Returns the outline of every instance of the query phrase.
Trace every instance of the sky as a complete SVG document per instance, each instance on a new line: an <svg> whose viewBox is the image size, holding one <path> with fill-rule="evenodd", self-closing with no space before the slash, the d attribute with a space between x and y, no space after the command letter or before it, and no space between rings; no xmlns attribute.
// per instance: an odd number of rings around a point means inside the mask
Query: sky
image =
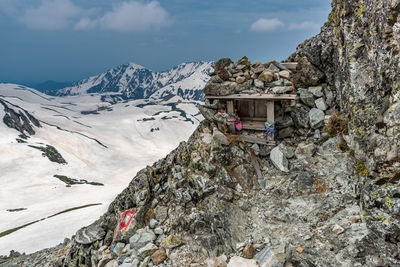
<svg viewBox="0 0 400 267"><path fill-rule="evenodd" d="M134 0L0 0L0 82L27 83L36 83L49 80L60 81L75 81L95 75L124 63L134 62L156 71L166 70L183 62L200 61L215 61L223 57L229 57L236 60L246 55L251 61L283 60L293 53L298 44L318 33L326 20L330 11L330 0L253 0L249 1L237 0L162 0L156 1Z"/></svg>

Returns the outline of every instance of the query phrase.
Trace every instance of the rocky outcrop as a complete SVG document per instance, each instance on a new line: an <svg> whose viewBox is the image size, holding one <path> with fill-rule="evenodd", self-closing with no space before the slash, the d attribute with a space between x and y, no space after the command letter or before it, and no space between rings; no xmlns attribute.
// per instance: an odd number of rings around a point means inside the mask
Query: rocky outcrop
<svg viewBox="0 0 400 267"><path fill-rule="evenodd" d="M140 171L130 184L111 204L107 213L92 225L105 231L105 235L88 244L78 243L79 235L56 248L8 261L5 266L20 265L28 266L49 262L63 266L96 265L107 266L146 266L150 262L167 266L186 266L190 264L218 266L341 266L400 266L400 213L400 161L398 149L400 145L399 92L399 23L400 1L334 0L332 4L333 10L319 35L303 43L289 59L299 63L294 79L299 99L294 105L279 107L276 113L280 124L293 131L275 148L260 144L248 144L227 133L224 120L217 116L222 102L208 102L200 109L206 118L188 141L183 143L165 158ZM218 62L214 74L206 88L206 94L224 95L239 92L273 90L266 84L277 76L264 73L266 66L259 70L244 58L234 63L227 59ZM118 238L115 234L120 214L127 209L136 209L134 228ZM246 70L253 70L257 78L248 77ZM240 74L233 77L232 65Z"/></svg>
<svg viewBox="0 0 400 267"><path fill-rule="evenodd" d="M3 118L4 124L11 128L15 129L20 132L22 136L30 135L34 135L35 133L34 127L41 127L39 120L38 120L27 111L8 102L0 98L0 104L3 106L5 114Z"/></svg>

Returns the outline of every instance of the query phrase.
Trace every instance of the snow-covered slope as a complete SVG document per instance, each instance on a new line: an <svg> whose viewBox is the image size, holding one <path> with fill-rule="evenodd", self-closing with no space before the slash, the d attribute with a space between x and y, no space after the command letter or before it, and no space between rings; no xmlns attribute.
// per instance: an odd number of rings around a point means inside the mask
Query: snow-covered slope
<svg viewBox="0 0 400 267"><path fill-rule="evenodd" d="M65 237L73 235L79 228L90 223L104 212L110 202L131 180L137 171L166 155L182 141L187 139L196 127L201 119L194 101L187 101L176 95L164 101L151 99L137 100L111 105L102 101L103 94L82 94L74 96L55 97L42 94L31 88L10 84L0 84L0 255L5 255L12 249L22 252L31 252L60 243ZM36 134L24 136L11 125L24 120L15 115L8 126L2 120L8 114L21 114L27 117L27 123ZM182 82L177 71L171 71L171 75L164 74L165 84L170 80ZM33 223L4 236L5 232L33 222ZM89 78L88 83L95 84L97 79ZM131 66L131 71L146 70ZM41 127L34 124L36 118L39 122ZM66 163L60 161L57 152ZM4 107L1 103L6 103L8 110ZM187 74L193 69L189 68Z"/></svg>
<svg viewBox="0 0 400 267"><path fill-rule="evenodd" d="M184 99L203 100L203 89L209 78L208 74L213 70L211 62L194 62L190 63L183 63L168 71L162 72L154 72L134 63L124 64L98 75L79 81L73 86L58 90L51 94L62 96L80 95L98 93L108 93L113 95L113 100L117 97L124 100L129 99L141 99L150 97L153 99L164 99L173 95L178 95Z"/></svg>

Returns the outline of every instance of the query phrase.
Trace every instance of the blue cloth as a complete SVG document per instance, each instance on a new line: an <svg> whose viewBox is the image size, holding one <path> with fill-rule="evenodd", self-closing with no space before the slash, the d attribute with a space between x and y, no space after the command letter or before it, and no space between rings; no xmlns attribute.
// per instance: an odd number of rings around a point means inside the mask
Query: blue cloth
<svg viewBox="0 0 400 267"><path fill-rule="evenodd" d="M277 127L275 124L276 124L276 121L275 121L271 123L267 122L265 123L266 133L265 131L264 136L268 136L274 134L277 139L281 139L280 138Z"/></svg>

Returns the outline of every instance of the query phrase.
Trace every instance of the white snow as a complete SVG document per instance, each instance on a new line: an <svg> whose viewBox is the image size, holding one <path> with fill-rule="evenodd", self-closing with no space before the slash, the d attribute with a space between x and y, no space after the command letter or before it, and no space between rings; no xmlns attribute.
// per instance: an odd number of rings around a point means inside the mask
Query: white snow
<svg viewBox="0 0 400 267"><path fill-rule="evenodd" d="M102 203L102 205L75 210L52 218L43 220L0 238L0 255L7 255L11 249L28 253L58 244L82 227L91 223L104 213L111 201L124 189L139 170L168 154L183 140L187 140L202 119L194 103L186 102L177 96L167 102L182 102L176 106L187 113L187 117L192 119L193 123L184 119L179 112L170 112L171 107L161 103L140 108L135 105L146 103L144 99L112 105L100 102L100 95L86 95L63 97L50 97L32 89L11 84L0 84L0 98L25 109L42 122L42 128L35 128L36 134L27 140L28 144L15 142L19 132L6 126L2 121L4 114L2 104L0 109L0 233L49 216L68 209L94 203ZM67 161L67 166L51 162L38 150L27 145L53 145ZM101 183L105 186L81 185L68 186L52 176L56 174ZM95 110L101 106L109 106L113 111L99 111L100 114L81 115L81 111ZM26 210L11 213L6 209L26 208ZM90 138L96 139L108 148L103 147ZM155 120L141 121L152 117ZM55 125L68 131L59 130ZM173 118L165 120L165 116Z"/></svg>

